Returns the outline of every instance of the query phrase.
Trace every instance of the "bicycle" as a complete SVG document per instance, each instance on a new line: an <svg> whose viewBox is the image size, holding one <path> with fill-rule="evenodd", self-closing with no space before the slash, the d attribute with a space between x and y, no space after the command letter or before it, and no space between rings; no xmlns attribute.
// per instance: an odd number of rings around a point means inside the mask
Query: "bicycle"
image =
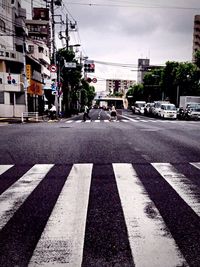
<svg viewBox="0 0 200 267"><path fill-rule="evenodd" d="M53 121L59 121L62 119L60 117L55 114L57 113L53 113L53 114L49 111L48 111L44 113L42 117L42 118L44 122Z"/></svg>

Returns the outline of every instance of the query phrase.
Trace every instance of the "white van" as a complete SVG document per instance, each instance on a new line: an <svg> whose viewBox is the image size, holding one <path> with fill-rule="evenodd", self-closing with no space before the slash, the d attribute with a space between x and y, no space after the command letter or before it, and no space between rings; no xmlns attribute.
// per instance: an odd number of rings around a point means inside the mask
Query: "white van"
<svg viewBox="0 0 200 267"><path fill-rule="evenodd" d="M177 117L177 110L175 105L173 104L168 103L166 104L161 104L160 111L160 116L161 118L165 118L176 119Z"/></svg>
<svg viewBox="0 0 200 267"><path fill-rule="evenodd" d="M136 101L134 105L134 106L131 107L133 112L133 113L144 114L144 109L146 102L147 101Z"/></svg>

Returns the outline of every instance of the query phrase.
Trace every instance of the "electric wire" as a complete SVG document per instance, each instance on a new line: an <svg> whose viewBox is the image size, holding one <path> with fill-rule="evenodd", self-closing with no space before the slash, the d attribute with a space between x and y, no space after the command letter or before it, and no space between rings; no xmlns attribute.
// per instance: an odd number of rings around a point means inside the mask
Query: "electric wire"
<svg viewBox="0 0 200 267"><path fill-rule="evenodd" d="M200 7L189 7L177 6L159 5L151 5L131 4L127 5L117 4L106 4L90 3L72 2L68 2L68 5L73 5L88 6L93 7L91 6L100 7L119 7L123 8L132 7L141 8L154 9L172 9L189 10L200 10Z"/></svg>

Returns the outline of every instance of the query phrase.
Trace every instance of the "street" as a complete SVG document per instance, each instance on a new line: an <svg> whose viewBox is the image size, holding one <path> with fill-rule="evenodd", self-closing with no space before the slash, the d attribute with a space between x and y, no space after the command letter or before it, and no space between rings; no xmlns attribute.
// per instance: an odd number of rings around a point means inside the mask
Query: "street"
<svg viewBox="0 0 200 267"><path fill-rule="evenodd" d="M43 266L81 266L85 267L94 266L100 267L121 266L151 267L200 266L200 121L164 120L133 114L127 110L118 115L118 121L110 121L108 111L93 108L90 112L91 121L82 122L82 114L56 122L47 122L16 124L10 124L0 123L0 266L4 267Z"/></svg>

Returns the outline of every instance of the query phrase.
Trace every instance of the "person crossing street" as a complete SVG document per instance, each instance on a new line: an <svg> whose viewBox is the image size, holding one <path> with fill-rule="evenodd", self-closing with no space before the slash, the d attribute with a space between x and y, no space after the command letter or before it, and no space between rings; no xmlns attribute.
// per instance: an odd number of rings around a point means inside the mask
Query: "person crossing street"
<svg viewBox="0 0 200 267"><path fill-rule="evenodd" d="M85 122L87 118L90 120L91 120L90 116L89 115L89 108L86 104L84 107L83 121Z"/></svg>

